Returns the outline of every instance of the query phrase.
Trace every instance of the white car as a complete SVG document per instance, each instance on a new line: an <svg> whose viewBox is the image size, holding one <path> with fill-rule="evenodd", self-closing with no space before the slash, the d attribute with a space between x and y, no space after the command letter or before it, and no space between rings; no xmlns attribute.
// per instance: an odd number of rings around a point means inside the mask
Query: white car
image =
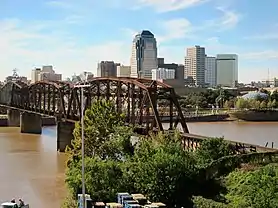
<svg viewBox="0 0 278 208"><path fill-rule="evenodd" d="M1 208L18 208L19 206L15 203L10 202L6 202L1 204ZM29 205L28 204L22 207L23 208L29 208Z"/></svg>

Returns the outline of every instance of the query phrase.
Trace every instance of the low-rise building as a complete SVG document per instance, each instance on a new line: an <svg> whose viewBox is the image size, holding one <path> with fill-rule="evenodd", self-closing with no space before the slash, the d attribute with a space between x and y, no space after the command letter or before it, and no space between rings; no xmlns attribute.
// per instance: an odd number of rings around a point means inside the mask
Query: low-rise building
<svg viewBox="0 0 278 208"><path fill-rule="evenodd" d="M53 81L53 82L57 81L61 81L62 79L62 74L58 74L53 70L53 66L47 65L49 66L42 66L42 70L41 68L36 68L32 70L31 79L31 83L34 83L38 81Z"/></svg>
<svg viewBox="0 0 278 208"><path fill-rule="evenodd" d="M131 66L129 66L119 65L121 66L117 66L117 77L130 77L131 73Z"/></svg>

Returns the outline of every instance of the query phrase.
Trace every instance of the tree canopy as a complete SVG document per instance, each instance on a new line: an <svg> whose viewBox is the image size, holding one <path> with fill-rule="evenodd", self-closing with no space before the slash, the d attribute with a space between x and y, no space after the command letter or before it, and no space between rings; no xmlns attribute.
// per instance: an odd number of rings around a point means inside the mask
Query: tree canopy
<svg viewBox="0 0 278 208"><path fill-rule="evenodd" d="M276 208L278 204L278 168L277 164L270 164L270 165L258 167L253 170L248 170L240 169L231 173L225 177L224 181L226 189L227 189L223 196L226 198L226 202L219 202L201 197L194 197L194 203L197 208L213 207L218 208L232 208L236 207L240 208L244 208L248 207L257 208L265 207L270 208Z"/></svg>
<svg viewBox="0 0 278 208"><path fill-rule="evenodd" d="M203 92L196 92L190 93L182 98L180 98L180 102L182 107L192 106L193 107L198 106L202 108L209 108L211 104L212 105L217 105L221 107L224 107L224 103L227 101L226 105L227 104L229 104L229 107L233 107L236 94L233 94L227 90L220 89L214 90L210 90L210 89Z"/></svg>
<svg viewBox="0 0 278 208"><path fill-rule="evenodd" d="M209 201L211 207L224 207L230 204L240 204L245 200L254 207L252 202L263 190L267 190L260 199L265 201L264 204L260 203L259 205L271 205L276 202L273 198L270 200L263 199L274 193L277 177L277 169L268 169L256 172L257 175L244 175L247 173L236 172L228 176L225 185L228 191L225 197L230 203L226 204L212 200L224 194L222 181L217 178L207 178L203 171L211 162L223 157L233 154L231 146L222 138L210 138L200 143L200 147L195 151L184 150L181 144L181 136L178 131L172 132L161 132L147 136L136 135L131 126L124 126L124 116L118 113L114 107L113 103L106 101L97 101L85 112L85 170L86 192L91 195L94 201L112 202L116 200L116 192L142 193L146 195L150 201L157 202L163 202L169 207L193 207L193 200L196 207L204 207L204 203L209 202L203 197L211 198ZM72 148L67 149L68 159L66 177L66 182L70 190L71 196L66 207L71 207L74 202L71 199L81 192L81 156L80 149L81 145L80 130L80 125L78 122L74 131L74 139L72 142ZM249 184L255 187L261 186L260 192L255 193L255 188L249 187ZM248 196L242 192L253 194L253 198L242 198ZM256 180L266 181L266 186L261 183L255 184ZM239 182L246 180L245 186ZM202 197L197 197L192 200L194 196L204 196Z"/></svg>
<svg viewBox="0 0 278 208"><path fill-rule="evenodd" d="M229 193L225 196L233 207L246 208L244 207L260 208L265 207L272 208L276 208L278 205L278 166L274 164L269 165L265 166L252 171L239 170L231 173L226 179L226 186Z"/></svg>
<svg viewBox="0 0 278 208"><path fill-rule="evenodd" d="M212 139L201 144L201 149L198 150L199 157L196 157L196 153L184 150L181 144L181 136L179 132L153 134L149 136L143 136L135 135L132 128L124 125L124 116L117 113L112 103L105 101L98 101L93 104L91 108L86 111L85 116L85 153L86 191L91 195L94 200L99 200L107 202L115 201L116 192L142 193L147 195L150 200L155 201L160 201L170 206L192 206L192 196L197 193L203 193L197 187L210 185L199 178L198 168L205 163L230 153L225 150L219 150L217 154L213 154L213 148L219 148L226 147L226 143L221 139L216 140ZM66 175L66 182L73 194L76 195L81 192L81 164L80 149L81 145L80 130L80 124L77 122L74 132L73 146L67 152L69 156L68 167ZM135 141L132 141L132 136L135 136Z"/></svg>

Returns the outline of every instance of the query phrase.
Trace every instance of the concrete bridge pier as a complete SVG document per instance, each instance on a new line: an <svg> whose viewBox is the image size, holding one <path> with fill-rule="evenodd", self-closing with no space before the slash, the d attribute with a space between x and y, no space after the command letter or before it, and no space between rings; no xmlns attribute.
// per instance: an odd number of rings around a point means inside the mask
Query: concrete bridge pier
<svg viewBox="0 0 278 208"><path fill-rule="evenodd" d="M11 109L9 109L8 111L7 109L8 122L8 126L13 127L20 127L20 111Z"/></svg>
<svg viewBox="0 0 278 208"><path fill-rule="evenodd" d="M37 134L41 134L42 132L42 119L41 115L34 114L32 113L27 113L25 112L20 115L20 121L21 133Z"/></svg>
<svg viewBox="0 0 278 208"><path fill-rule="evenodd" d="M62 121L58 121L57 124L57 151L64 152L65 152L67 146L71 146L71 141L72 141L74 137L73 135L73 131L75 127L75 124L70 122Z"/></svg>

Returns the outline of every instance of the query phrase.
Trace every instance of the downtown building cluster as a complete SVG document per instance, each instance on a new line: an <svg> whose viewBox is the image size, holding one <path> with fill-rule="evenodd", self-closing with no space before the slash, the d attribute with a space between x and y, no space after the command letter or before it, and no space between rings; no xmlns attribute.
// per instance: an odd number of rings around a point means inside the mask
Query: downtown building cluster
<svg viewBox="0 0 278 208"><path fill-rule="evenodd" d="M144 30L135 36L132 43L132 49L131 53L130 66L125 66L113 61L102 61L98 63L97 72L97 77L123 77L144 78L162 81L175 87L189 86L212 87L218 86L229 87L236 87L238 82L238 56L235 54L219 54L215 56L209 56L207 55L204 47L198 46L187 48L183 64L173 63L165 63L164 58L159 58L157 54L157 41L153 34L150 31Z"/></svg>
<svg viewBox="0 0 278 208"><path fill-rule="evenodd" d="M165 62L164 58L158 57L157 41L153 33L147 30L143 30L133 38L131 49L130 63L128 66L112 61L100 61L97 65L97 77L124 77L143 78L161 81L176 88L181 88L186 86L193 87L214 87L218 86L225 87L238 87L238 56L235 54L219 54L215 56L208 56L205 48L197 45L187 48L184 58L184 63L169 63ZM58 74L53 70L53 66L49 65L33 69L31 73L31 80L27 80L27 77L19 77L15 72L13 76L7 76L6 81L17 79L19 79L24 82L33 83L40 81L49 81L53 82L62 80L62 74ZM78 75L73 75L72 78L67 78L66 81L75 83L84 80L90 80L95 76L90 72L85 72Z"/></svg>

